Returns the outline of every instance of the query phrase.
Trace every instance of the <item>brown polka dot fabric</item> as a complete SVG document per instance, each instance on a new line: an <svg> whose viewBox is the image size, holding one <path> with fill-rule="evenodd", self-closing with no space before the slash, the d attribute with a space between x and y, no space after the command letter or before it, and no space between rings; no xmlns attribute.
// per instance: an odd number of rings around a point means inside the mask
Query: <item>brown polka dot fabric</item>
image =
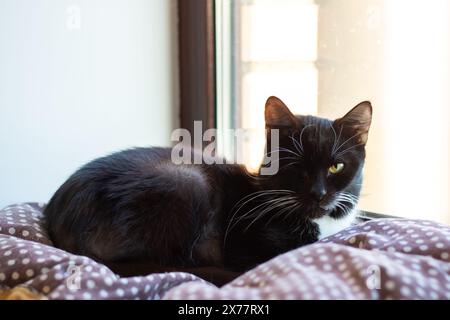
<svg viewBox="0 0 450 320"><path fill-rule="evenodd" d="M143 277L120 278L106 267L86 257L74 255L53 247L42 225L42 204L27 203L10 206L0 211L0 290L23 288L34 295L48 299L282 299L450 299L450 227L429 221L394 219L379 219L356 225L314 244L300 248L279 256L248 272L220 289L192 275L180 272L153 274Z"/></svg>
<svg viewBox="0 0 450 320"><path fill-rule="evenodd" d="M300 248L277 257L261 265L220 289L203 283L183 284L173 289L165 295L165 299L450 299L450 227L428 221L395 219L377 219L354 226L314 244Z"/></svg>
<svg viewBox="0 0 450 320"><path fill-rule="evenodd" d="M41 295L49 299L160 299L170 289L184 282L204 281L190 274L178 272L158 274L153 274L143 277L120 278L106 267L86 257L74 255L53 247L42 226L42 212L43 204L28 203L9 206L0 211L0 290L4 291L13 288L22 287L37 295Z"/></svg>

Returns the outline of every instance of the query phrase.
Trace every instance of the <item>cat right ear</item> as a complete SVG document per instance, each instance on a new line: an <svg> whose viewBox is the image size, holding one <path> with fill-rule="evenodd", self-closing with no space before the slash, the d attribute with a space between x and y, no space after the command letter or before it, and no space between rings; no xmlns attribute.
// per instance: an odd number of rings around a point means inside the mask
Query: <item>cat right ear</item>
<svg viewBox="0 0 450 320"><path fill-rule="evenodd" d="M265 116L266 128L291 128L296 126L296 118L291 112L287 106L278 98L274 96L272 96L267 99L265 106Z"/></svg>
<svg viewBox="0 0 450 320"><path fill-rule="evenodd" d="M343 117L334 121L339 125L343 125L350 128L355 132L355 136L358 137L358 142L365 145L367 141L372 118L372 107L370 101L365 101L360 103L351 110Z"/></svg>

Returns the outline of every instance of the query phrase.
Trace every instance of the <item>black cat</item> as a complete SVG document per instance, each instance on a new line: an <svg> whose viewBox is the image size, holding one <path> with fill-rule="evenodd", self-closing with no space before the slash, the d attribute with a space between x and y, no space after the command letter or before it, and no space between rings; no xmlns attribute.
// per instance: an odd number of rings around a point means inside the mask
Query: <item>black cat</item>
<svg viewBox="0 0 450 320"><path fill-rule="evenodd" d="M241 273L281 253L313 242L348 226L353 220L361 186L366 144L373 111L369 102L361 102L343 117L334 121L312 116L294 116L278 97L269 97L265 109L268 156L279 154L279 171L273 175L251 175L242 165L228 164L185 164L177 165L171 162L171 148L137 148L116 153L90 162L73 174L53 196L44 211L49 234L56 246L71 252L88 256L108 266L120 275L126 276L176 270L191 272L217 284L226 283ZM270 132L274 129L279 129L279 148L270 151Z"/></svg>

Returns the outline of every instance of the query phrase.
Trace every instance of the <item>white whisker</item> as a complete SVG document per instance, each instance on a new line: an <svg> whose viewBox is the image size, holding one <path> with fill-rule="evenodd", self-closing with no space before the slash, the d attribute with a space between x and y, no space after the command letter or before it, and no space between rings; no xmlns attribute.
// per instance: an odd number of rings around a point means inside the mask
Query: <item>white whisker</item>
<svg viewBox="0 0 450 320"><path fill-rule="evenodd" d="M302 151L301 146L298 141L297 142L291 134L289 137L292 141L296 150L299 154L299 155L303 156L303 149Z"/></svg>
<svg viewBox="0 0 450 320"><path fill-rule="evenodd" d="M337 154L339 150L348 142L354 138L362 134L360 133L356 133L356 134L352 136L339 145L339 147L334 150L333 156L335 156L336 152Z"/></svg>
<svg viewBox="0 0 450 320"><path fill-rule="evenodd" d="M302 152L303 154L304 152L304 151L302 139L304 131L308 128L312 126L315 126L315 124L308 124L310 125L306 125L302 130L299 137L299 141Z"/></svg>
<svg viewBox="0 0 450 320"><path fill-rule="evenodd" d="M230 215L232 212L233 214L229 220L224 236L224 242L223 240L224 245L225 245L227 238L229 232L234 219L240 210L248 203L256 199L266 196L273 196L283 194L293 194L294 192L290 190L286 190L280 189L278 190L264 190L255 192L248 195L239 200L232 208L230 211Z"/></svg>
<svg viewBox="0 0 450 320"><path fill-rule="evenodd" d="M337 153L336 156L337 157L341 156L350 150L355 148L359 146L363 146L365 144L363 143L359 143L361 144L356 144L352 146Z"/></svg>
<svg viewBox="0 0 450 320"><path fill-rule="evenodd" d="M285 200L280 202L265 209L261 212L258 214L256 218L252 220L252 222L248 224L244 231L245 232L258 220L267 213L274 210L276 208L282 206L284 206L290 203L296 203L296 199L291 199L293 200ZM284 207L283 211L285 209Z"/></svg>
<svg viewBox="0 0 450 320"><path fill-rule="evenodd" d="M251 213L260 208L260 207L269 206L273 204L273 203L277 204L280 202L284 201L284 198L286 197L279 197L281 198L271 199L267 200L255 207L249 211L245 212L244 214L237 218L236 222L230 227L230 230L237 224L242 220L252 216Z"/></svg>

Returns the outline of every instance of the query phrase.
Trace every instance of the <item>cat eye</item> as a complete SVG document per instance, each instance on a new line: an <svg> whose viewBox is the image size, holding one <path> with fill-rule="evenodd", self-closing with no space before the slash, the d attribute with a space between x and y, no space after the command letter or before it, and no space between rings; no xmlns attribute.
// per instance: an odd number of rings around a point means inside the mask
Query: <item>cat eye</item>
<svg viewBox="0 0 450 320"><path fill-rule="evenodd" d="M333 164L330 168L329 166L328 171L330 174L336 174L340 172L344 169L344 164L342 163L337 163Z"/></svg>

